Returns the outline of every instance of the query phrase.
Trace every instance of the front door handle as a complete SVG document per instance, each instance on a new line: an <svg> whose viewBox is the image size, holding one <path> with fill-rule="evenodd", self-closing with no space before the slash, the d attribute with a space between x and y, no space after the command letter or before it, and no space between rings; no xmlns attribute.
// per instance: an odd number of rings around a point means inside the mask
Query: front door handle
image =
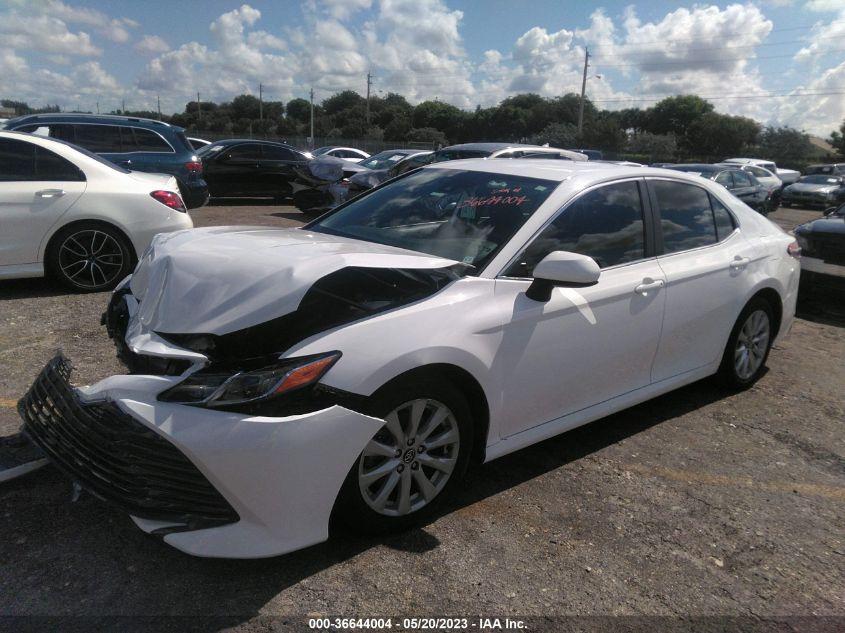
<svg viewBox="0 0 845 633"><path fill-rule="evenodd" d="M653 280L647 277L643 282L635 288L635 293L646 296L650 290L657 290L663 287L665 283L663 279Z"/></svg>
<svg viewBox="0 0 845 633"><path fill-rule="evenodd" d="M59 189L46 189L44 190L40 190L35 193L35 196L39 198L49 199L52 198L58 198L63 196L67 193L63 190Z"/></svg>
<svg viewBox="0 0 845 633"><path fill-rule="evenodd" d="M740 270L745 268L750 262L750 258L737 255L730 264L730 268L733 270Z"/></svg>

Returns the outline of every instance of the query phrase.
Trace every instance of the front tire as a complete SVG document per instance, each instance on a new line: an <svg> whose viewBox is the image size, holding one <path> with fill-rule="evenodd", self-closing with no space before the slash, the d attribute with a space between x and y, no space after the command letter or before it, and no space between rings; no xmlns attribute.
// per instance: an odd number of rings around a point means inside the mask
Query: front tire
<svg viewBox="0 0 845 633"><path fill-rule="evenodd" d="M111 226L100 222L81 222L61 229L51 240L46 257L45 265L48 275L64 287L77 292L98 292L112 289L120 281L133 271L135 260L134 251L123 234Z"/></svg>
<svg viewBox="0 0 845 633"><path fill-rule="evenodd" d="M388 385L374 396L366 413L386 420L386 424L375 434L354 463L341 489L335 509L335 516L350 529L363 534L380 534L402 530L425 523L444 503L466 471L473 442L473 420L465 397L458 389L446 383L425 379L416 379Z"/></svg>
<svg viewBox="0 0 845 633"><path fill-rule="evenodd" d="M765 299L758 297L748 303L734 325L725 350L718 374L722 382L730 388L739 390L746 389L755 383L763 373L771 347L774 335L774 322L772 306Z"/></svg>

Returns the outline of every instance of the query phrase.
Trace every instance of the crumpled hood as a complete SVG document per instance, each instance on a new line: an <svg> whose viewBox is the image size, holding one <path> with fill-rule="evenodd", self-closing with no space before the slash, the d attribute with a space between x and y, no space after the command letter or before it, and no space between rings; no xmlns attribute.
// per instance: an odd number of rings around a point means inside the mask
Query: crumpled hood
<svg viewBox="0 0 845 633"><path fill-rule="evenodd" d="M830 193L834 191L839 187L835 184L809 183L796 183L788 186L789 192L800 192L823 193Z"/></svg>
<svg viewBox="0 0 845 633"><path fill-rule="evenodd" d="M140 304L132 319L141 331L165 333L191 333L224 334L262 323L294 311L311 285L325 275L350 266L378 268L430 269L456 265L455 261L388 246L298 229L274 229L259 227L212 227L158 235L142 257L130 281L131 291Z"/></svg>

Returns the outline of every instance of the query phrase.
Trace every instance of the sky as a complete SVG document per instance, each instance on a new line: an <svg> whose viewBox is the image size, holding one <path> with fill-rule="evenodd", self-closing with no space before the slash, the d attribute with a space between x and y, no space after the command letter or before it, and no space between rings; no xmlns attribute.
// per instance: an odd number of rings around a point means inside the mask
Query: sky
<svg viewBox="0 0 845 633"><path fill-rule="evenodd" d="M580 90L585 53L589 49L587 95L601 108L647 107L667 95L693 93L710 99L720 112L751 117L765 124L790 125L825 138L845 121L845 0L750 0L743 3L553 0L328 0L227 2L222 0L88 0L0 0L0 98L20 100L38 106L57 103L64 108L106 112L118 108L155 110L158 97L164 114L179 111L200 92L202 100L224 101L244 92L257 95L261 84L265 100L287 100L314 92L316 102L346 88L365 94L369 71L374 95L397 91L414 103L435 98L468 109L493 105L509 95L530 91L550 97Z"/></svg>

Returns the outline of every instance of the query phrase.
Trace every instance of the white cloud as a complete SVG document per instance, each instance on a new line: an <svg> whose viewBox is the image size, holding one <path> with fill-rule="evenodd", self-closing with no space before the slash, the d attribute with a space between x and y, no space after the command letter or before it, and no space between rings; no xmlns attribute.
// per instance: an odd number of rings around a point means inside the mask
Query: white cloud
<svg viewBox="0 0 845 633"><path fill-rule="evenodd" d="M134 46L135 50L143 54L152 55L161 54L170 50L170 47L164 39L156 35L148 35L143 36Z"/></svg>
<svg viewBox="0 0 845 633"><path fill-rule="evenodd" d="M845 85L845 61L836 66L828 69L796 90L788 98L778 99L772 119L776 123L790 125L825 138L834 130L838 129L845 118L845 99L841 93L841 87ZM839 94L825 94L830 92Z"/></svg>
<svg viewBox="0 0 845 633"><path fill-rule="evenodd" d="M0 40L5 47L33 52L53 53L80 56L99 56L103 51L94 45L89 34L82 32L70 32L65 23L57 18L45 15L28 16L13 10L4 14L0 13Z"/></svg>
<svg viewBox="0 0 845 633"><path fill-rule="evenodd" d="M101 35L116 43L127 43L131 38L129 29L138 27L138 23L128 18L112 18L101 12L90 8L66 5L59 0L51 0L45 4L44 13L70 24L80 24L95 27Z"/></svg>
<svg viewBox="0 0 845 633"><path fill-rule="evenodd" d="M332 17L338 20L346 20L355 13L370 8L372 4L372 0L320 0L321 8Z"/></svg>
<svg viewBox="0 0 845 633"><path fill-rule="evenodd" d="M818 12L836 12L845 10L845 0L808 0L804 6L808 10Z"/></svg>

